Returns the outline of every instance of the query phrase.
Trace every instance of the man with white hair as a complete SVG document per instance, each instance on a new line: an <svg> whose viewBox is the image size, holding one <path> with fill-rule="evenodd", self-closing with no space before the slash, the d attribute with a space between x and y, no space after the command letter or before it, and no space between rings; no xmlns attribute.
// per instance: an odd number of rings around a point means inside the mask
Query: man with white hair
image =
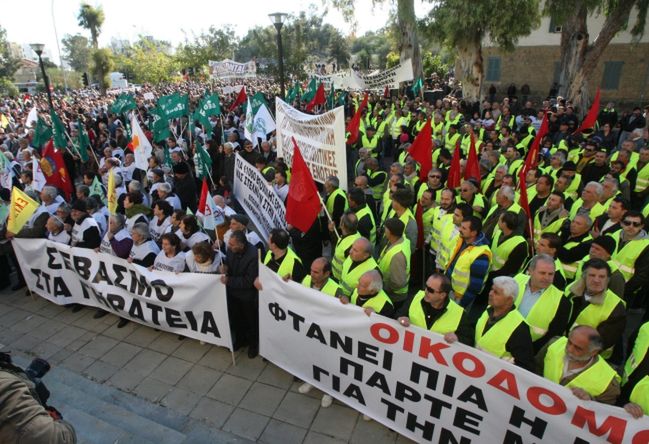
<svg viewBox="0 0 649 444"><path fill-rule="evenodd" d="M378 313L387 317L392 317L394 310L394 306L390 298L383 289L383 280L381 274L378 270L371 270L362 274L358 282L357 289L356 287L348 300L345 295L340 299L345 303L350 302L355 305L363 307L366 314L369 316L373 313Z"/></svg>
<svg viewBox="0 0 649 444"><path fill-rule="evenodd" d="M533 347L530 329L521 313L516 308L514 303L517 298L519 290L519 285L513 278L506 276L501 276L494 279L492 287L488 297L489 305L477 321L475 332L475 347L499 358L513 363L522 368L532 371L534 367L533 356Z"/></svg>
<svg viewBox="0 0 649 444"><path fill-rule="evenodd" d="M177 195L172 192L172 188L170 184L166 183L162 183L157 187L158 195L160 200L164 200L170 203L170 204L174 210L181 210L182 208L181 202Z"/></svg>
<svg viewBox="0 0 649 444"><path fill-rule="evenodd" d="M220 195L214 195L213 198L215 205L220 208L223 212L224 216L228 217L228 218L232 216L233 215L237 214L235 210L234 210L229 206L227 204L224 197Z"/></svg>
<svg viewBox="0 0 649 444"><path fill-rule="evenodd" d="M590 181L585 185L581 193L581 197L575 201L571 208L569 219L573 219L578 215L588 215L592 221L593 220L601 215L606 211L606 207L600 203L604 190L602 184L594 181Z"/></svg>
<svg viewBox="0 0 649 444"><path fill-rule="evenodd" d="M517 214L517 222L513 230L514 235L524 235L527 218L526 214L520 205L515 202L516 197L514 189L510 186L504 185L496 192L496 201L497 205L493 206L488 212L483 224L483 232L488 238L493 239L500 230L498 224L501 215L509 211Z"/></svg>

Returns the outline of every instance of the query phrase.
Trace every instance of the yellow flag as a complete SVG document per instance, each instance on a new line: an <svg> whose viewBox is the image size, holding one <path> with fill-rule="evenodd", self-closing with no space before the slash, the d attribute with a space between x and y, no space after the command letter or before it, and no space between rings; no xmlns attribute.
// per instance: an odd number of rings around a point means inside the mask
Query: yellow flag
<svg viewBox="0 0 649 444"><path fill-rule="evenodd" d="M112 214L116 214L116 210L118 205L117 198L116 190L115 189L114 168L111 168L110 173L109 171L108 186L107 197L109 213Z"/></svg>
<svg viewBox="0 0 649 444"><path fill-rule="evenodd" d="M39 207L39 203L17 188L13 187L11 195L11 201L7 226L7 230L12 233L18 233Z"/></svg>

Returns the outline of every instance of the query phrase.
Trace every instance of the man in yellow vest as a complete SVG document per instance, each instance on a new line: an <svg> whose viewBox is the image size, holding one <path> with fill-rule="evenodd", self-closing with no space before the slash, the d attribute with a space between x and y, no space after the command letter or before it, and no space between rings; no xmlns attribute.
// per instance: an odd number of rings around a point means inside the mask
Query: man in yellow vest
<svg viewBox="0 0 649 444"><path fill-rule="evenodd" d="M343 263L340 281L339 282L344 294L349 298L358 284L360 278L365 272L378 269L378 265L372 256L373 246L366 238L361 237L353 242L348 256Z"/></svg>
<svg viewBox="0 0 649 444"><path fill-rule="evenodd" d="M596 329L600 334L603 346L602 354L606 359L612 355L612 349L622 337L626 326L627 317L624 301L607 288L611 272L609 265L601 259L592 259L583 264L583 275L581 279L569 286L567 291L573 303L573 309L569 325L588 325Z"/></svg>
<svg viewBox="0 0 649 444"><path fill-rule="evenodd" d="M620 392L620 377L616 372L599 354L602 350L602 340L597 330L590 326L580 324L572 329L568 337L559 337L538 352L536 362L544 377L556 383L569 388L576 397L582 400L593 400L607 404L614 404Z"/></svg>
<svg viewBox="0 0 649 444"><path fill-rule="evenodd" d="M361 138L361 147L368 149L372 157L377 158L379 155L379 143L380 139L376 132L375 128L371 126L367 126L365 132Z"/></svg>
<svg viewBox="0 0 649 444"><path fill-rule="evenodd" d="M629 350L631 350L625 364L622 379L622 387L620 396L618 400L618 405L621 406L635 418L639 418L649 413L649 352L649 322L645 322L639 329L629 340Z"/></svg>
<svg viewBox="0 0 649 444"><path fill-rule="evenodd" d="M555 260L547 254L536 254L529 263L528 273L520 273L514 277L519 286L518 296L515 302L516 307L522 314L529 326L534 348L534 352L538 352L551 338L563 335L567 328L571 311L571 301L557 288L553 284L555 272Z"/></svg>
<svg viewBox="0 0 649 444"><path fill-rule="evenodd" d="M645 229L645 219L641 212L631 210L626 213L622 221L622 229L612 237L616 242L616 247L612 259L624 276L626 281L624 296L625 301L631 302L644 288L645 291L649 289L649 237Z"/></svg>
<svg viewBox="0 0 649 444"><path fill-rule="evenodd" d="M603 193L603 185L597 182L590 182L586 184L581 193L581 197L573 203L570 212L570 218L574 219L575 216L584 214L589 216L593 220L603 214L607 209L599 201Z"/></svg>
<svg viewBox="0 0 649 444"><path fill-rule="evenodd" d="M559 233L569 214L564 206L565 198L562 192L552 191L546 201L544 206L540 207L534 218L534 241L538 242L543 233Z"/></svg>
<svg viewBox="0 0 649 444"><path fill-rule="evenodd" d="M459 230L460 235L456 242L455 247L451 252L445 274L451 280L454 294L454 300L463 307L470 307L476 297L482 290L485 283L492 258L492 254L489 248L487 239L482 232L482 224L479 218L471 215L462 220Z"/></svg>
<svg viewBox="0 0 649 444"><path fill-rule="evenodd" d="M564 224L560 237L562 238L563 244L557 253L557 257L561 262L567 281L572 281L575 277L579 261L583 259L588 254L592 238L590 231L593 222L587 214L582 214L577 216L568 224Z"/></svg>
<svg viewBox="0 0 649 444"><path fill-rule="evenodd" d="M643 208L646 203L649 196L649 146L640 147L639 153L639 157L637 165L637 175L635 187L632 191L633 200L635 209L640 210Z"/></svg>
<svg viewBox="0 0 649 444"><path fill-rule="evenodd" d="M408 285L410 274L410 265L411 247L409 242L403 238L405 226L403 222L396 218L389 218L384 225L384 236L386 240L386 244L380 252L378 261L379 269L383 277L383 288L390 298L395 306L399 306L408 297Z"/></svg>
<svg viewBox="0 0 649 444"><path fill-rule="evenodd" d="M499 218L498 225L499 229L494 238L491 244L492 258L492 264L488 280L492 280L498 276L514 276L521 270L528 257L528 245L526 239L522 236L514 232L518 221L518 215L510 211L503 212Z"/></svg>
<svg viewBox="0 0 649 444"><path fill-rule="evenodd" d="M326 257L319 257L314 260L311 265L310 274L306 275L302 281L303 286L319 291L327 295L339 298L343 295L342 291L337 283L331 278L332 270L331 262Z"/></svg>
<svg viewBox="0 0 649 444"><path fill-rule="evenodd" d="M516 216L516 224L513 230L514 234L521 235L525 232L525 227L527 224L527 217L525 212L515 201L515 192L513 187L504 185L496 192L496 201L497 205L491 208L484 219L483 228L484 233L488 238L493 239L500 230L498 226L500 215L508 211L513 212Z"/></svg>
<svg viewBox="0 0 649 444"><path fill-rule="evenodd" d="M514 304L518 294L519 288L518 284L512 277L500 276L494 280L488 299L489 305L477 321L475 333L475 347L496 357L513 363L522 368L532 371L534 367L533 345L529 327L521 313L516 308Z"/></svg>
<svg viewBox="0 0 649 444"><path fill-rule="evenodd" d="M450 280L444 274L433 274L427 278L425 288L414 295L407 304L403 305L396 316L399 323L405 327L412 325L444 335L445 340L450 343L458 341L469 346L473 346L474 336L474 330L464 309L449 298L452 289Z"/></svg>
<svg viewBox="0 0 649 444"><path fill-rule="evenodd" d="M366 203L367 195L359 188L352 188L348 194L348 198L350 210L354 212L358 220L358 231L360 235L368 239L374 245L376 244L377 234L377 229L373 211Z"/></svg>
<svg viewBox="0 0 649 444"><path fill-rule="evenodd" d="M264 264L283 278L287 277L297 282L302 282L305 272L301 260L289 246L290 236L286 230L277 228L270 231L269 240L269 249L266 254L264 260Z"/></svg>
<svg viewBox="0 0 649 444"><path fill-rule="evenodd" d="M543 233L535 245L535 250L537 254L546 254L554 259L555 269L555 273L553 283L553 285L562 291L565 291L567 282L564 274L561 262L557 258L557 253L562 244L561 238L556 233ZM527 267L524 267L523 271L527 271Z"/></svg>
<svg viewBox="0 0 649 444"><path fill-rule="evenodd" d="M408 188L401 188L394 191L391 196L391 206L394 212L394 217L396 217L404 223L405 229L405 236L410 245L410 249L414 249L417 244L418 230L417 224L410 208L414 202L414 193Z"/></svg>
<svg viewBox="0 0 649 444"><path fill-rule="evenodd" d="M368 158L365 162L365 176L367 176L368 181L368 185L372 190L372 194L374 199L378 204L381 200L386 187L388 176L386 172L380 169L378 160L373 158Z"/></svg>
<svg viewBox="0 0 649 444"><path fill-rule="evenodd" d="M336 225L340 223L340 218L345 210L349 207L346 194L344 191L339 188L339 179L334 176L329 176L324 183L324 188L327 195L325 201L325 205L329 214Z"/></svg>
<svg viewBox="0 0 649 444"><path fill-rule="evenodd" d="M394 311L394 307L389 297L383 289L383 283L381 275L378 270L370 270L363 273L360 277L357 286L348 299L345 295L340 299L344 303L350 303L362 307L368 317L373 313L377 313L383 316L392 317Z"/></svg>
<svg viewBox="0 0 649 444"><path fill-rule="evenodd" d="M337 239L333 223L329 221L329 232L331 237L335 243L332 260L332 273L335 280L340 283L343 264L348 255L354 241L362 237L358 232L358 219L356 214L352 211L348 211L343 214L339 227L341 237Z"/></svg>

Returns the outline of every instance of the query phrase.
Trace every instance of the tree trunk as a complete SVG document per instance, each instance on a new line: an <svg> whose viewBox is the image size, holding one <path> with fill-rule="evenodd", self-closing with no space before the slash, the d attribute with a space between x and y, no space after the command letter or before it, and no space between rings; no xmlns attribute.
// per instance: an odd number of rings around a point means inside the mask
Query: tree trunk
<svg viewBox="0 0 649 444"><path fill-rule="evenodd" d="M400 59L402 62L408 59L412 61L413 74L415 78L423 77L422 61L420 47L418 41L416 23L416 19L414 7L414 0L398 0L397 4L398 12L398 28L400 33L398 46L399 46Z"/></svg>
<svg viewBox="0 0 649 444"><path fill-rule="evenodd" d="M587 25L588 11L585 1L580 1L575 4L575 13L562 25L559 88L559 94L571 102L576 108L578 115L583 116L587 111L589 106L588 79L596 68L602 54L612 39L624 26L629 18L630 13L635 0L619 0L615 8L609 11L605 21L600 32L592 44L589 44L589 37Z"/></svg>
<svg viewBox="0 0 649 444"><path fill-rule="evenodd" d="M455 67L455 76L461 82L463 97L469 104L480 100L481 87L484 71L481 43L480 39L471 42L467 42L463 44L458 44L457 48L457 55Z"/></svg>

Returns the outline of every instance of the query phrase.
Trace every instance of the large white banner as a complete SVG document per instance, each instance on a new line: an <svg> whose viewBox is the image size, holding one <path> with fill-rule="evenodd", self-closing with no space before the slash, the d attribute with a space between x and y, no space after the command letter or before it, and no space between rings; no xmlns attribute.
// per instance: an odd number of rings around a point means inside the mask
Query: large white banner
<svg viewBox="0 0 649 444"><path fill-rule="evenodd" d="M230 59L226 59L221 61L209 61L209 68L211 77L215 79L222 78L222 79L233 78L243 78L256 77L256 64L252 60L246 63L239 63Z"/></svg>
<svg viewBox="0 0 649 444"><path fill-rule="evenodd" d="M320 115L313 115L302 113L277 97L276 104L277 156L284 158L288 165L292 165L293 149L292 137L296 140L306 163L309 167L314 179L322 184L330 176L338 177L342 189L347 190L347 173L345 135L345 120L343 107L339 107Z"/></svg>
<svg viewBox="0 0 649 444"><path fill-rule="evenodd" d="M260 293L259 315L260 323L260 354L278 366L401 434L417 442L452 443L590 443L607 441L613 443L649 443L649 417L635 420L621 408L577 400L570 390L468 346L446 343L440 335L415 327L404 327L394 320L374 314L368 317L360 307L342 304L336 299L291 281L285 282L268 268L260 264L260 278L264 290Z"/></svg>
<svg viewBox="0 0 649 444"><path fill-rule="evenodd" d="M228 317L225 285L221 283L219 275L152 271L119 258L89 249L72 247L42 239L14 239L13 245L29 290L59 305L77 303L100 308L124 318L156 328L232 349L232 344Z"/></svg>
<svg viewBox="0 0 649 444"><path fill-rule="evenodd" d="M267 243L270 232L273 228L286 228L285 205L277 195L271 186L257 169L236 153L235 162L233 192L237 200L257 228L262 239Z"/></svg>
<svg viewBox="0 0 649 444"><path fill-rule="evenodd" d="M411 60L409 59L385 71L374 72L370 74L362 74L351 69L335 73L327 76L313 75L328 88L333 84L334 88L338 89L353 90L378 90L383 91L386 87L394 89L399 88L400 82L410 81L414 79Z"/></svg>

